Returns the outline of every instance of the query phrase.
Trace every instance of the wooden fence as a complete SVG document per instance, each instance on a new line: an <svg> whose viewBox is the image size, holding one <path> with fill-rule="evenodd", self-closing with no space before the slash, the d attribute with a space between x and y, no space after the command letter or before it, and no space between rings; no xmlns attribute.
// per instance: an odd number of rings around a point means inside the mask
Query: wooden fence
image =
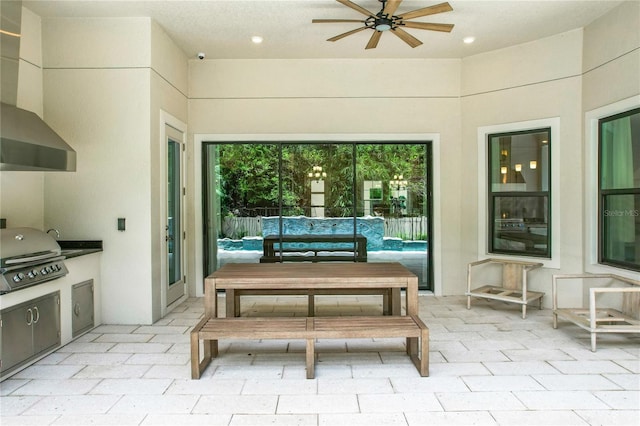
<svg viewBox="0 0 640 426"><path fill-rule="evenodd" d="M384 236L400 238L403 240L426 240L428 229L428 218L423 215L418 217L385 218ZM222 226L222 238L238 239L249 236L262 236L262 230L261 217L242 217L228 216L223 219Z"/></svg>

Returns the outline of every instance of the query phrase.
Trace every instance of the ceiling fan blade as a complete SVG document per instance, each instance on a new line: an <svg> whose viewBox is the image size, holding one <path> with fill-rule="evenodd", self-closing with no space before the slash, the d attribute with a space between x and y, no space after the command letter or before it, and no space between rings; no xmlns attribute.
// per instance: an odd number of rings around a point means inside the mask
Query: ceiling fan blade
<svg viewBox="0 0 640 426"><path fill-rule="evenodd" d="M331 38L327 39L327 41L336 41L348 36L364 30L368 27L364 26L338 35Z"/></svg>
<svg viewBox="0 0 640 426"><path fill-rule="evenodd" d="M453 9L448 2L438 4L409 12L408 12L399 17L404 20L409 19L431 15L445 12L452 11Z"/></svg>
<svg viewBox="0 0 640 426"><path fill-rule="evenodd" d="M392 16L394 15L402 0L387 0L387 1L383 10L383 14L388 14L386 15Z"/></svg>
<svg viewBox="0 0 640 426"><path fill-rule="evenodd" d="M312 23L337 23L354 22L363 23L366 22L362 20L348 19L314 19L313 18Z"/></svg>
<svg viewBox="0 0 640 426"><path fill-rule="evenodd" d="M371 49L376 48L379 41L381 37L382 33L381 31L374 31L374 32L365 48L366 49Z"/></svg>
<svg viewBox="0 0 640 426"><path fill-rule="evenodd" d="M335 0L342 4L355 10L367 16L374 16L376 15L366 9L348 0Z"/></svg>
<svg viewBox="0 0 640 426"><path fill-rule="evenodd" d="M390 31L392 32L397 36L408 44L413 48L414 48L422 44L422 42L405 31L398 27L395 28Z"/></svg>
<svg viewBox="0 0 640 426"><path fill-rule="evenodd" d="M451 32L454 26L453 24L430 23L426 23L409 21L407 22L402 22L402 25L408 28L412 28L419 29L436 31L447 32Z"/></svg>

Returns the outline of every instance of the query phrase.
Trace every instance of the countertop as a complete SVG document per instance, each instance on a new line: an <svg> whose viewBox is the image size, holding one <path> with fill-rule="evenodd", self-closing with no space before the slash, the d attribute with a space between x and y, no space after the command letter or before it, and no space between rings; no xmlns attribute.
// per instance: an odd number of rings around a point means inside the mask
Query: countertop
<svg viewBox="0 0 640 426"><path fill-rule="evenodd" d="M57 241L61 248L61 254L68 259L103 251L103 245L101 240L59 240Z"/></svg>

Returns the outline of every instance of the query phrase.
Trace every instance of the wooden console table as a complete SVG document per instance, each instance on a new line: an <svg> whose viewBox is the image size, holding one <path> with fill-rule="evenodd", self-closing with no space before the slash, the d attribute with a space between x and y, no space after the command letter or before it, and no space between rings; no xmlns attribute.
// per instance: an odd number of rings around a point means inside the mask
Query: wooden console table
<svg viewBox="0 0 640 426"><path fill-rule="evenodd" d="M488 258L474 262L468 263L467 274L467 290L465 294L467 297L467 309L471 308L471 298L474 297L490 300L497 300L510 303L520 304L522 311L522 318L526 319L526 309L529 304L537 300L540 309L542 309L542 302L543 292L536 292L529 290L527 284L528 272L544 265L542 263L534 262L527 262L508 259L504 259ZM472 275L473 268L485 264L501 265L502 269L502 282L498 284L479 285L475 285Z"/></svg>

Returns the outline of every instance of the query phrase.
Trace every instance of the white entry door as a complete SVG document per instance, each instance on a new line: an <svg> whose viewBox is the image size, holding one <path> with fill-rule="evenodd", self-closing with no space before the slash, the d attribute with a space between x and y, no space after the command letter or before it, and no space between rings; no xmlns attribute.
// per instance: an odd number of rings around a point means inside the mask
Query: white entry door
<svg viewBox="0 0 640 426"><path fill-rule="evenodd" d="M166 307L185 295L184 270L184 238L183 215L184 210L183 159L183 134L179 131L170 126L166 125L165 131L167 148L166 193L166 209L167 213L166 222L165 246L167 271Z"/></svg>

